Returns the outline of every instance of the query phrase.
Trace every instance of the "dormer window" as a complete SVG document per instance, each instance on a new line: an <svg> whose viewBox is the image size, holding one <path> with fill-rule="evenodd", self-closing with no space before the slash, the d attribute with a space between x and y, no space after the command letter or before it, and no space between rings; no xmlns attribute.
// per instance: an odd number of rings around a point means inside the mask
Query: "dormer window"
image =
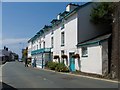
<svg viewBox="0 0 120 90"><path fill-rule="evenodd" d="M54 32L52 29L51 35L55 33Z"/></svg>
<svg viewBox="0 0 120 90"><path fill-rule="evenodd" d="M62 23L61 28L61 30L64 29L65 25L64 27L64 23Z"/></svg>

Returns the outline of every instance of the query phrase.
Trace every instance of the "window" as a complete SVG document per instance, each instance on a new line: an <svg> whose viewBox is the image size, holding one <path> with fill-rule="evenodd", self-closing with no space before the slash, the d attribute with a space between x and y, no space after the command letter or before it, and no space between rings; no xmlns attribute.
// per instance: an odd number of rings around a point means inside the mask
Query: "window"
<svg viewBox="0 0 120 90"><path fill-rule="evenodd" d="M53 37L51 37L51 48L53 48Z"/></svg>
<svg viewBox="0 0 120 90"><path fill-rule="evenodd" d="M88 57L88 51L87 47L82 47L82 57Z"/></svg>
<svg viewBox="0 0 120 90"><path fill-rule="evenodd" d="M45 48L45 42L43 42L43 48Z"/></svg>
<svg viewBox="0 0 120 90"><path fill-rule="evenodd" d="M41 43L39 43L39 47L41 50Z"/></svg>
<svg viewBox="0 0 120 90"><path fill-rule="evenodd" d="M35 47L34 45L34 49L35 51Z"/></svg>
<svg viewBox="0 0 120 90"><path fill-rule="evenodd" d="M61 46L64 46L64 32L61 32Z"/></svg>
<svg viewBox="0 0 120 90"><path fill-rule="evenodd" d="M43 38L45 38L45 32L43 35Z"/></svg>
<svg viewBox="0 0 120 90"><path fill-rule="evenodd" d="M61 26L61 30L64 29L65 25L64 27L64 22Z"/></svg>
<svg viewBox="0 0 120 90"><path fill-rule="evenodd" d="M37 46L37 51L38 49L38 44Z"/></svg>
<svg viewBox="0 0 120 90"><path fill-rule="evenodd" d="M61 51L61 56L64 55L64 50Z"/></svg>
<svg viewBox="0 0 120 90"><path fill-rule="evenodd" d="M65 28L64 21L64 19L62 19L62 21L61 30Z"/></svg>

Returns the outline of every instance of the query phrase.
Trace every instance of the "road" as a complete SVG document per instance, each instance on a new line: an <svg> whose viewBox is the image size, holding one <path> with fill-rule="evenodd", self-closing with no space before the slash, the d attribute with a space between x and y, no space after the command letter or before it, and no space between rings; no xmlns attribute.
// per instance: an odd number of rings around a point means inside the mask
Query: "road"
<svg viewBox="0 0 120 90"><path fill-rule="evenodd" d="M10 86L14 88L118 88L118 84L113 82L111 82L100 80L91 79L83 77L81 77L70 75L62 74L55 72L48 71L39 69L37 69L30 67L24 67L24 64L20 62L16 62L18 61L14 62L7 62L2 68L2 78L3 86L5 87Z"/></svg>

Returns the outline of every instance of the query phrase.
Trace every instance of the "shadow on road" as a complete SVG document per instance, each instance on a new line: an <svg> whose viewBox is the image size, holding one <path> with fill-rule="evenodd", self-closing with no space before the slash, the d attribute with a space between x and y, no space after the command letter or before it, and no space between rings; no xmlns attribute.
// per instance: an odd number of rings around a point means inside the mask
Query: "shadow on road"
<svg viewBox="0 0 120 90"><path fill-rule="evenodd" d="M3 82L2 83L2 89L0 90L17 90L17 89Z"/></svg>

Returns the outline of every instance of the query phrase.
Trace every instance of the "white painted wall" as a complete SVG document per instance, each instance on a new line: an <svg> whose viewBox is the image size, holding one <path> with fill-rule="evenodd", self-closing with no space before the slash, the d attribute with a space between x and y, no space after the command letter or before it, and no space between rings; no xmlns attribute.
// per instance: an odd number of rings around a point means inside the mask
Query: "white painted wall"
<svg viewBox="0 0 120 90"><path fill-rule="evenodd" d="M78 26L77 22L78 18L77 20L77 14L74 14L74 15L70 17L70 18L66 20L65 29L65 44L64 48L65 52L68 56L68 60L69 60L69 52L75 52L76 54L77 50L77 46L76 48L77 42L77 24ZM68 62L68 66L70 64L69 61ZM61 47L61 49L62 49L62 48Z"/></svg>
<svg viewBox="0 0 120 90"><path fill-rule="evenodd" d="M35 50L37 50L37 44L39 49L39 39L36 39L32 45L32 51Z"/></svg>
<svg viewBox="0 0 120 90"><path fill-rule="evenodd" d="M77 26L78 22L77 24L78 19L77 16L78 14L76 13L74 14L65 20L64 19L65 28L61 30L61 28L62 24L60 24L57 26L56 26L50 30L50 33L49 31L45 33L45 39L44 36L42 36L37 40L36 38L35 43L32 44L32 48L34 48L31 50L36 50L37 48L36 48L38 44L38 48L39 46L41 41L41 48L43 48L43 43L45 40L45 48L50 48L51 46L51 37L53 37L53 45L54 47L50 50L53 52L53 56L55 55L59 55L61 60L61 50L64 50L64 52L68 57L68 59L69 60L69 52L75 52L76 54L77 49L76 44L77 46ZM61 46L61 32L63 32L64 30L65 36L65 46ZM54 30L54 34L51 35L52 30ZM69 61L68 62L68 66L69 65ZM53 61L55 61L54 59Z"/></svg>
<svg viewBox="0 0 120 90"><path fill-rule="evenodd" d="M32 43L30 41L28 44L28 57L31 57L32 45Z"/></svg>
<svg viewBox="0 0 120 90"><path fill-rule="evenodd" d="M44 38L45 44L45 48L51 48L51 33L49 32L47 32L45 36L45 40Z"/></svg>
<svg viewBox="0 0 120 90"><path fill-rule="evenodd" d="M64 25L65 23L65 28L61 30L61 24L57 26L56 26L49 32L45 34L45 39L44 36L41 36L38 40L36 39L35 43L31 45L32 50L36 50L36 45L40 46L39 45L40 42L41 44L41 48L43 48L43 43L45 40L45 46L46 48L50 48L51 46L51 37L53 37L53 42L54 46L51 51L53 52L53 56L55 55L59 55L61 60L61 50L64 50L64 52L68 57L68 67L70 64L69 58L69 54L70 52L79 53L80 55L80 61L79 63L77 59L75 59L75 69L77 70L81 70L83 72L91 73L102 74L102 51L101 46L89 46L88 49L88 57L81 57L82 53L81 55L81 49L80 47L78 51L76 45L77 45L78 25L78 17L79 19L79 37L80 41L88 39L95 34L92 34L88 35L89 37L85 38L87 37L85 35L89 32L94 33L90 31L89 28L86 27L86 24L83 24L83 20L84 19L86 19L84 22L85 23L89 23L88 19L87 19L87 18L82 18L83 16L87 17L90 15L86 16L86 14L84 14L89 12L85 12L85 10L84 9L84 13L79 13L81 12L80 10L78 14L74 14L68 18L63 22L65 22ZM64 30L65 36L65 46L62 46L61 48L61 32L63 32ZM54 30L54 34L51 35L51 31ZM69 9L68 7L65 9ZM53 61L57 61L55 60L53 59ZM83 14L82 15L82 16L79 15ZM88 29L83 29L86 28ZM81 25L80 23L81 21ZM89 25L91 25L90 23ZM93 30L92 28L91 30ZM79 65L80 63L80 67ZM85 28L82 28L83 27Z"/></svg>
<svg viewBox="0 0 120 90"><path fill-rule="evenodd" d="M81 71L84 72L89 73L93 73L102 75L102 46L90 46L92 47L88 47L88 57L84 57L80 56L81 67ZM81 47L79 50L80 50L80 55L82 55L81 51Z"/></svg>
<svg viewBox="0 0 120 90"><path fill-rule="evenodd" d="M75 69L79 71L80 71L80 65L81 67L80 63L80 59L76 58L75 59Z"/></svg>
<svg viewBox="0 0 120 90"><path fill-rule="evenodd" d="M69 60L69 52L76 52L77 48L76 49L77 41L77 14L75 14L69 18L68 19L64 21L65 27L65 28L61 30L61 25L60 25L56 27L55 27L53 36L54 38L54 42L53 53L53 57L55 55L59 55L61 60L61 50L64 50L65 54L68 55L68 60ZM65 36L65 45L63 46L61 46L61 32L63 32L64 30ZM68 61L68 65L69 65L69 61Z"/></svg>
<svg viewBox="0 0 120 90"><path fill-rule="evenodd" d="M53 37L54 38L53 41L53 57L55 55L59 55L60 57L61 47L61 33L60 24L59 26L54 28L54 32ZM57 61L55 59L52 61Z"/></svg>
<svg viewBox="0 0 120 90"><path fill-rule="evenodd" d="M43 45L43 44L45 40L44 36L41 36L41 48L45 47Z"/></svg>

